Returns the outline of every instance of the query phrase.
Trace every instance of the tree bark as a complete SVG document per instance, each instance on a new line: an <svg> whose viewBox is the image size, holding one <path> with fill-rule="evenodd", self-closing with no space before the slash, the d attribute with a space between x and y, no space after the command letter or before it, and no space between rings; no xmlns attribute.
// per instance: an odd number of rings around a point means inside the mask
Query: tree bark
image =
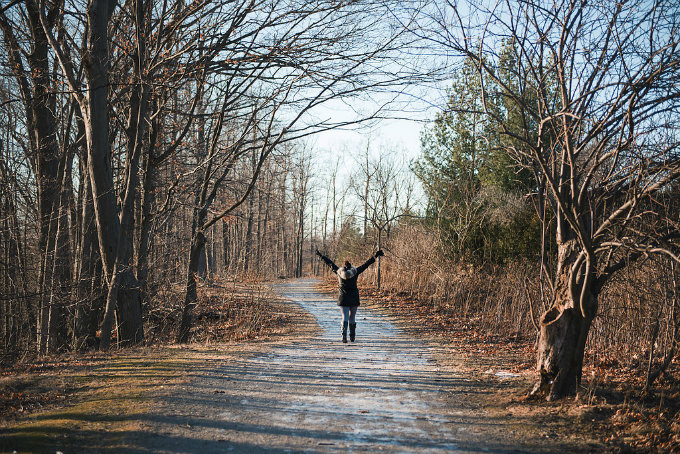
<svg viewBox="0 0 680 454"><path fill-rule="evenodd" d="M558 261L557 276L553 303L550 309L543 314L540 320L540 336L538 346L538 357L537 368L541 376L533 392L546 392L549 402L577 392L581 382L583 362L587 337L598 306L598 298L593 271L579 271L586 267L577 265L578 252L576 239L558 243Z"/></svg>
<svg viewBox="0 0 680 454"><path fill-rule="evenodd" d="M109 140L108 93L108 27L110 18L116 5L116 1L91 1L87 11L88 23L88 47L84 55L86 81L88 88L83 104L83 113L88 149L88 167L93 194L94 207L100 248L105 273L109 283L106 311L102 325L102 335L101 348L106 350L109 346L114 311L117 301L120 320L120 340L122 344L137 344L144 339L141 312L141 303L138 284L131 268L122 263L123 250L126 246L131 208L134 195L134 177L137 170L130 170L123 209L120 220L117 213L117 203L111 163L111 150Z"/></svg>
<svg viewBox="0 0 680 454"><path fill-rule="evenodd" d="M57 229L55 211L59 193L58 189L59 185L58 177L59 157L56 135L55 96L51 89L51 73L48 55L49 43L41 22L37 4L31 0L24 2L33 40L27 59L29 70L25 70L22 63L21 50L12 25L7 20L4 13L0 14L0 26L3 32L5 44L9 51L9 60L23 99L30 139L29 143L33 156L30 160L36 177L39 220L38 243L40 254L40 267L37 281L37 294L40 295L41 307L40 311L41 319L38 340L38 350L45 353L48 340L50 291L49 284L52 280L50 273L53 261L51 254L54 250ZM56 14L51 10L48 21L50 27L54 26Z"/></svg>
<svg viewBox="0 0 680 454"><path fill-rule="evenodd" d="M377 262L377 289L380 290L381 288L381 255L376 258ZM382 247L382 231L383 227L377 228L378 232L378 242L377 247L379 251Z"/></svg>
<svg viewBox="0 0 680 454"><path fill-rule="evenodd" d="M151 152L147 152L144 157L142 164L143 169L142 176L140 210L138 213L139 217L137 222L139 233L136 249L136 262L137 278L142 300L146 299L147 291L147 283L149 267L149 249L151 242L152 216L151 210L154 197L155 179L156 168L152 162Z"/></svg>
<svg viewBox="0 0 680 454"><path fill-rule="evenodd" d="M197 285L199 260L204 248L206 239L201 231L193 233L192 238L190 256L188 267L186 285L183 314L177 340L177 343L184 344L189 342L189 335L193 322L192 318L193 312L197 302Z"/></svg>
<svg viewBox="0 0 680 454"><path fill-rule="evenodd" d="M99 247L98 242L94 216L92 196L86 167L80 172L86 177L82 179L81 196L81 211L80 240L76 254L76 266L75 273L77 301L75 315L74 338L75 349L96 348L96 332L98 327L97 312L103 308L101 281L101 264L97 251Z"/></svg>
<svg viewBox="0 0 680 454"><path fill-rule="evenodd" d="M249 271L251 259L252 249L253 232L254 214L254 195L255 194L251 193L248 200L247 217L247 224L245 242L244 256L243 267L243 271L247 273Z"/></svg>
<svg viewBox="0 0 680 454"><path fill-rule="evenodd" d="M45 352L55 352L65 347L68 335L67 331L65 301L68 297L68 290L71 280L69 266L71 262L70 243L70 229L68 217L70 193L70 182L72 178L71 170L73 159L73 155L65 151L58 172L61 183L55 208L56 228L55 237L53 241L54 249L50 255L52 260L49 264L51 280L49 284L49 298L43 312L43 316L47 319L43 326L48 328L43 333L46 338Z"/></svg>

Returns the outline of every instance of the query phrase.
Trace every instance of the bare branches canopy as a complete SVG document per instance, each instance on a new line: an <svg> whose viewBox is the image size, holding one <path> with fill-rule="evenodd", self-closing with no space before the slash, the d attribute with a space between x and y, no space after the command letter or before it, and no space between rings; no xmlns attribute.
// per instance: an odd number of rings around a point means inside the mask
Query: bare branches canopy
<svg viewBox="0 0 680 454"><path fill-rule="evenodd" d="M24 0L5 5L0 11L4 55L9 59L2 78L3 109L7 111L3 155L8 163L2 184L16 179L16 170L29 175L23 205L37 198L40 216L33 220L14 214L18 229L39 226L37 243L27 235L20 239L23 247L38 253L25 270L26 289L11 289L27 325L38 337L42 352L65 348L70 337L78 347L97 344L107 349L113 332L121 345L144 342L143 305L148 291L158 287L152 280L163 274L152 268L159 230L190 226L186 249L184 319L177 339L186 341L194 303L196 275L207 236L245 202L250 208L259 177L274 170L267 162L273 155L286 156L286 143L325 130L382 116L385 105L411 80L406 72L395 70L394 61L409 38L398 25L399 3L363 0L328 2L306 1L178 1L133 0L121 2L107 0L77 1ZM357 117L338 119L318 109L333 100L357 106ZM378 99L377 108L367 110L360 102ZM35 288L30 288L32 268L36 270ZM21 258L16 246L10 247L17 261Z"/></svg>

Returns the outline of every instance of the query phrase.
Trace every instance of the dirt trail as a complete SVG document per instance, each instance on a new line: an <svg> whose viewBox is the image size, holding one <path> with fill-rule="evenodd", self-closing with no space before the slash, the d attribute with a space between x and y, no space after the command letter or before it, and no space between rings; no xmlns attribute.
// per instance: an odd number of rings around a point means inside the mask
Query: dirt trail
<svg viewBox="0 0 680 454"><path fill-rule="evenodd" d="M384 315L361 308L358 315L357 343L340 343L339 311L332 298L314 291L315 280L303 279L276 286L280 294L299 304L315 318L320 328L319 334L306 339L281 344L248 358L213 362L200 370L181 392L174 391L162 397L157 413L148 416L137 434L128 440L132 452L255 452L267 450L271 452L399 452L432 453L459 451L466 452L516 452L561 451L566 448L544 440L527 439L517 431L516 421L483 412L470 402L476 392L469 379L455 369L439 366L437 348L405 335Z"/></svg>

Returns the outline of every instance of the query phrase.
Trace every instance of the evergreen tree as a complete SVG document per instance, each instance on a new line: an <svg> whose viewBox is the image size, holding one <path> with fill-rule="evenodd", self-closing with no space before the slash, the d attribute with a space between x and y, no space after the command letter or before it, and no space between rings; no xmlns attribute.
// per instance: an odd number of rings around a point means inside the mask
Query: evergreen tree
<svg viewBox="0 0 680 454"><path fill-rule="evenodd" d="M445 109L437 114L432 126L423 131L421 139L421 155L414 165L414 169L425 189L428 200L428 220L439 232L454 254L465 255L487 260L502 261L519 256L537 255L538 221L532 207L522 199L522 194L535 185L533 175L513 161L505 149L513 141L522 143L513 136L536 133L537 127L523 117L515 99L502 96L505 84L517 84L513 45L507 44L496 69L502 74L501 83L482 83L478 70L469 59L454 77ZM512 125L510 130L500 128L499 124ZM486 94L486 105L482 104L484 90ZM511 120L500 124L499 118Z"/></svg>

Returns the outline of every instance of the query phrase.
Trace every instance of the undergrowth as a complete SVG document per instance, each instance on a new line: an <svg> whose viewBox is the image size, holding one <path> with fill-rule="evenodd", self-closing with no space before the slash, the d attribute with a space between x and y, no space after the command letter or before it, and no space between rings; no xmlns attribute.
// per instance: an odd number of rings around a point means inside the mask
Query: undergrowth
<svg viewBox="0 0 680 454"><path fill-rule="evenodd" d="M290 313L268 286L255 282L213 279L209 282L199 286L197 304L193 314L194 323L191 331L190 342L205 343L232 342L261 339L288 332L293 319ZM152 305L153 311L148 314L145 325L151 343L159 344L174 343L182 315L182 294L180 289L171 289L157 296Z"/></svg>

